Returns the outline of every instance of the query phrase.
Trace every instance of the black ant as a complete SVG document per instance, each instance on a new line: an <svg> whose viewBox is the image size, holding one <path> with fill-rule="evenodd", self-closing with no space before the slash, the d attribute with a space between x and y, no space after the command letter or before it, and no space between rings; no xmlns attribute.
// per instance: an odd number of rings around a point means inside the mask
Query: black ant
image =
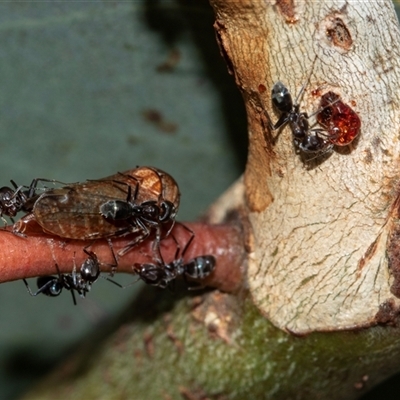
<svg viewBox="0 0 400 400"><path fill-rule="evenodd" d="M302 151L306 153L314 153L329 149L332 145L327 139L318 135L318 133L325 130L319 129L310 129L308 119L310 118L306 112L300 112L300 105L298 101L304 90L304 85L296 98L295 103L293 103L292 97L288 89L282 82L279 81L274 84L271 94L272 102L276 109L281 113L280 117L276 123L272 124L270 120L269 125L271 130L278 130L286 124L289 124L293 137L295 145Z"/></svg>
<svg viewBox="0 0 400 400"><path fill-rule="evenodd" d="M12 180L10 180L13 188L6 186L0 188L0 217L7 226L7 221L3 217L3 215L8 216L14 224L13 216L14 218L18 212L22 211L27 212L31 212L37 199L41 196L36 193L38 182L50 182L55 183L57 181L40 178L34 178L29 186L19 186Z"/></svg>
<svg viewBox="0 0 400 400"><path fill-rule="evenodd" d="M15 221L13 219L19 211L23 211L28 212L33 208L34 201L32 200L36 198L36 187L39 180L38 179L34 179L31 184L28 188L28 190L22 190L27 187L22 186L18 186L13 180L10 181L13 186L13 188L5 186L0 188L0 216L4 223L7 224L7 222L3 217L3 215L8 216L13 223Z"/></svg>
<svg viewBox="0 0 400 400"><path fill-rule="evenodd" d="M118 224L126 222L131 225L136 227L140 232L139 236L124 248L118 252L119 257L125 255L130 249L150 236L151 232L155 231L156 241L155 239L154 249L160 256L159 247L159 243L161 239L163 227L167 227L167 231L163 237L168 237L175 224L175 218L178 210L180 195L178 185L172 177L164 172L150 167L144 167L140 170L147 170L148 179L154 179L154 173L158 176L160 186L158 195L154 190L146 193L147 188L142 190L140 185L136 183L133 195L131 185L128 185L128 192L126 200L117 199L108 201L100 205L100 215L107 220ZM158 197L157 200L146 200L150 194L151 197ZM139 188L143 193L139 195ZM119 175L125 177L124 173ZM142 201L137 198L140 197Z"/></svg>
<svg viewBox="0 0 400 400"><path fill-rule="evenodd" d="M60 295L63 289L69 290L72 296L74 305L76 304L75 290L81 297L85 297L88 292L90 291L92 286L97 280L100 277L122 288L122 285L100 274L100 263L97 256L94 252L84 249L83 251L89 256L81 265L79 272L76 272L76 265L71 274L61 274L57 264L55 265L59 276L53 276L51 275L38 277L36 282L38 289L35 293L31 290L25 278L23 280L30 296L36 296L41 293L47 296L56 297Z"/></svg>
<svg viewBox="0 0 400 400"><path fill-rule="evenodd" d="M318 136L318 133L325 132L325 129L310 129L309 122L310 117L322 111L321 108L310 116L305 112L300 112L300 103L299 99L302 97L306 85L303 85L294 102L288 88L282 82L278 81L274 85L271 92L271 99L274 106L280 114L278 121L273 125L270 118L266 111L270 129L274 131L279 129L288 123L292 133L295 146L304 153L317 153L329 151L334 145L325 137ZM309 81L313 68L307 80ZM317 58L314 59L313 67ZM331 105L330 103L327 107Z"/></svg>
<svg viewBox="0 0 400 400"><path fill-rule="evenodd" d="M166 236L168 236L175 223L175 218L177 211L175 206L172 202L165 200L158 205L156 201L146 201L140 204L136 204L130 201L116 200L110 200L100 206L100 214L106 219L116 221L128 220L137 226L142 234L133 242L128 245L117 254L122 256L128 252L133 246L149 237L152 228L155 228L156 234L156 242L158 243L161 239L161 224L170 223Z"/></svg>
<svg viewBox="0 0 400 400"><path fill-rule="evenodd" d="M210 275L214 271L216 263L215 257L211 255L202 255L194 258L185 264L182 258L176 259L168 264L164 263L135 265L135 269L140 278L147 284L161 288L165 288L174 280L179 276L184 276L195 279L203 279Z"/></svg>
<svg viewBox="0 0 400 400"><path fill-rule="evenodd" d="M187 230L191 231L192 236L190 238L183 249L180 257L179 258L180 247L174 236L170 235L175 241L177 245L175 256L173 261L169 263L165 263L161 255L161 259L156 263L152 264L135 264L134 269L140 278L147 284L163 288L168 287L170 283L180 276L196 279L203 279L210 275L214 271L216 264L216 260L214 256L210 255L204 255L196 257L186 263L184 261L184 256L191 243L194 238L194 233L188 228L183 225Z"/></svg>

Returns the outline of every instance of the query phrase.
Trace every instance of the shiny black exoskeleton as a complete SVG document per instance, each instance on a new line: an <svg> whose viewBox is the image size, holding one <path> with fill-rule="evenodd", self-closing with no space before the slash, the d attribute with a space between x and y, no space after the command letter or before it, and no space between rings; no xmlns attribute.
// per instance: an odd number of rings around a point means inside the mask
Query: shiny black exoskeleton
<svg viewBox="0 0 400 400"><path fill-rule="evenodd" d="M185 264L182 258L175 260L167 264L164 263L135 265L135 269L140 278L147 284L161 288L165 288L174 280L179 276L185 276L194 279L203 279L210 275L214 271L216 264L216 260L214 256L210 255L202 255L194 258Z"/></svg>
<svg viewBox="0 0 400 400"><path fill-rule="evenodd" d="M145 225L156 225L174 218L176 214L176 210L173 204L169 201L162 201L159 207L155 201L146 201L139 205L133 203L128 201L116 200L110 200L100 206L100 212L104 218L115 220L115 221L132 219L142 226L143 229L147 229Z"/></svg>
<svg viewBox="0 0 400 400"><path fill-rule="evenodd" d="M73 279L71 274L61 274L58 270L58 266L56 265L58 276L53 276L51 275L38 277L36 282L38 289L36 292L32 292L27 282L24 278L23 280L28 292L32 296L36 296L41 293L47 296L52 297L56 297L60 295L63 289L69 290L72 296L74 304L76 305L75 290L80 295L84 297L86 293L82 291L79 287L75 286Z"/></svg>
<svg viewBox="0 0 400 400"><path fill-rule="evenodd" d="M100 263L97 256L94 252L84 249L84 252L89 256L82 264L79 271L77 273L75 266L71 274L61 274L56 263L56 266L59 276L53 276L51 275L38 277L36 282L38 289L34 294L31 290L25 278L23 280L30 296L36 296L41 293L47 296L56 297L60 295L63 289L70 291L75 305L76 305L75 291L82 297L85 297L87 293L91 290L92 285L96 282L99 276L109 281L122 288L120 284L104 276L100 275Z"/></svg>
<svg viewBox="0 0 400 400"><path fill-rule="evenodd" d="M308 119L310 118L306 112L300 112L300 107L298 100L301 96L304 90L304 85L294 103L293 102L292 97L288 89L282 82L279 81L274 84L271 94L272 103L280 114L278 121L274 125L269 118L269 125L271 130L278 130L286 124L289 124L292 133L295 146L300 150L306 153L315 153L327 150L333 145L325 138L318 135L318 133L323 131L323 129L310 129Z"/></svg>
<svg viewBox="0 0 400 400"><path fill-rule="evenodd" d="M3 217L4 215L9 217L13 221L13 217L15 217L18 212L22 211L27 212L31 210L37 197L36 192L37 183L43 179L34 179L29 187L23 186L19 186L12 180L10 181L13 186L13 188L6 186L0 188L0 216L4 223L7 224L7 222Z"/></svg>

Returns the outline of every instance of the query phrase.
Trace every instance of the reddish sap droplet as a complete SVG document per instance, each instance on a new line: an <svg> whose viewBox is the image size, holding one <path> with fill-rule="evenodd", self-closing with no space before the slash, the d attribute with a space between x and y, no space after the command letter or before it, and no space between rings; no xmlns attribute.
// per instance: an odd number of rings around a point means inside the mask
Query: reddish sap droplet
<svg viewBox="0 0 400 400"><path fill-rule="evenodd" d="M328 130L328 140L333 144L339 146L345 146L349 144L358 136L361 124L360 118L358 116L348 105L343 103L340 99L340 96L333 92L329 92L321 97L320 108L323 110L317 114L317 119L320 124Z"/></svg>
<svg viewBox="0 0 400 400"><path fill-rule="evenodd" d="M316 89L311 91L311 94L314 96L320 96L321 93L320 88L318 88Z"/></svg>
<svg viewBox="0 0 400 400"><path fill-rule="evenodd" d="M263 93L267 90L265 85L261 84L259 84L258 89L259 93L261 94Z"/></svg>

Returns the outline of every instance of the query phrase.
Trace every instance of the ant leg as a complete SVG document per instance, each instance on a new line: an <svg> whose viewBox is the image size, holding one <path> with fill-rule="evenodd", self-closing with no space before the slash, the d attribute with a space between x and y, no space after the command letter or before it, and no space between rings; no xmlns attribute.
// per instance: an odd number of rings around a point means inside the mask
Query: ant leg
<svg viewBox="0 0 400 400"><path fill-rule="evenodd" d="M128 174L124 174L120 172L118 172L118 174L135 182L135 188L133 197L132 198L131 191L131 184L129 184L125 182L122 182L116 181L120 183L125 183L129 188L129 194L126 201L128 202L132 202L136 199L138 192L138 191L140 184L139 180L135 177L132 176Z"/></svg>
<svg viewBox="0 0 400 400"><path fill-rule="evenodd" d="M33 179L29 187L28 188L27 194L25 195L28 199L29 198L33 197L36 191L36 189L37 185L40 180L41 179ZM15 182L11 181L12 184L15 185Z"/></svg>
<svg viewBox="0 0 400 400"><path fill-rule="evenodd" d="M115 273L117 269L118 265L118 259L116 254L115 253L112 242L110 238L108 238L106 239L114 262L110 264L106 263L101 263L101 264L110 268L111 269L110 274L110 276L113 276Z"/></svg>
<svg viewBox="0 0 400 400"><path fill-rule="evenodd" d="M131 191L131 187L129 184L128 189L128 190L126 202L129 202L131 198L131 194L132 190Z"/></svg>
<svg viewBox="0 0 400 400"><path fill-rule="evenodd" d="M111 276L113 276L117 269L118 265L118 261L117 256L115 253L112 243L111 239L107 238L109 239L106 239L108 243L110 249L114 262L115 263L111 264Z"/></svg>
<svg viewBox="0 0 400 400"><path fill-rule="evenodd" d="M124 286L117 282L113 280L106 276L102 275L100 275L101 278L107 280L107 281L112 283L122 289L124 289L128 286L130 285Z"/></svg>
<svg viewBox="0 0 400 400"><path fill-rule="evenodd" d="M60 285L60 289L58 293L55 295L58 296L61 292L63 287L64 288L70 291L73 301L73 303L76 307L77 303L74 291L77 290L77 292L81 295L80 291L71 285L70 281L68 279L69 275L62 275L60 271L57 263L55 263L55 265L58 275L58 281ZM53 254L53 258L54 260L54 256Z"/></svg>
<svg viewBox="0 0 400 400"><path fill-rule="evenodd" d="M69 289L71 293L74 305L75 305L76 307L77 303L75 295L74 290L72 287L71 289ZM85 297L84 295L83 297Z"/></svg>
<svg viewBox="0 0 400 400"><path fill-rule="evenodd" d="M128 200L126 201L133 202L136 200L139 188L139 182L136 178L130 177L135 180L136 184L135 185L135 189L133 197L128 198ZM130 187L131 189L131 186Z"/></svg>
<svg viewBox="0 0 400 400"><path fill-rule="evenodd" d="M317 61L318 56L316 55L313 61L310 73L309 74L306 81L301 88L297 96L296 97L294 104L297 105L299 104L299 100L301 101L304 91L307 86L309 82L311 77L314 70L316 59Z"/></svg>
<svg viewBox="0 0 400 400"><path fill-rule="evenodd" d="M28 188L28 193L27 197L30 198L34 196L36 192L38 183L41 182L48 182L53 184L58 183L65 186L66 185L68 185L68 183L67 183L52 179L40 178L34 178ZM46 187L44 187L44 189L49 189Z"/></svg>
<svg viewBox="0 0 400 400"><path fill-rule="evenodd" d="M42 293L52 285L53 285L54 281L56 278L49 276L47 277L42 277L45 278L52 278L50 281L50 279L43 285L34 293L31 289L26 279L23 279L23 281L29 294L32 296L36 296L41 293Z"/></svg>
<svg viewBox="0 0 400 400"><path fill-rule="evenodd" d="M176 238L172 233L171 236L171 237L174 241L176 245L176 251L174 257L174 261L177 260L178 260L179 255L181 248L179 243ZM162 260L162 263L165 264L164 260Z"/></svg>
<svg viewBox="0 0 400 400"><path fill-rule="evenodd" d="M27 196L25 193L21 190L27 187L22 185L20 186L19 186L12 180L10 180L10 181L13 186L15 190L13 195L11 199L9 200L11 200L18 196L19 195L26 201L29 197L33 197L28 194L30 193L29 191ZM30 188L31 187L27 188L30 189ZM32 186L32 183L31 184Z"/></svg>
<svg viewBox="0 0 400 400"><path fill-rule="evenodd" d="M111 182L120 185L124 187L127 187L127 200L125 201L128 201L131 191L131 188L129 184L128 183L116 180L100 180L102 181ZM120 189L124 191L121 187ZM92 180L95 181L97 180Z"/></svg>
<svg viewBox="0 0 400 400"><path fill-rule="evenodd" d="M186 252L195 238L195 234L193 230L189 228L185 225L182 223L178 222L178 224L184 228L185 230L189 232L190 236L190 237L182 251L181 256L182 260L183 259Z"/></svg>
<svg viewBox="0 0 400 400"><path fill-rule="evenodd" d="M160 245L161 239L161 230L159 226L156 226L156 230L155 239L153 242L152 249L154 254L156 254L155 257L157 259L158 263L163 263L163 259L161 253Z"/></svg>
<svg viewBox="0 0 400 400"><path fill-rule="evenodd" d="M278 130L286 124L289 120L287 113L283 113L275 124L272 124L271 119L269 115L266 110L264 112L266 115L268 119L268 124L271 131L275 131Z"/></svg>
<svg viewBox="0 0 400 400"><path fill-rule="evenodd" d="M143 224L138 222L138 223L144 232L132 241L128 243L125 247L117 252L118 257L121 257L128 253L131 249L149 237L150 233L149 229L144 225Z"/></svg>
<svg viewBox="0 0 400 400"><path fill-rule="evenodd" d="M74 252L73 263L73 268L71 276L72 278L73 285L76 289L78 286L77 276L76 267L76 252ZM89 256L90 256L89 252L86 251L86 248L84 248L83 251Z"/></svg>
<svg viewBox="0 0 400 400"><path fill-rule="evenodd" d="M318 108L317 110L308 116L308 118L310 118L317 114L318 114L323 111L327 108L333 105L342 99L339 96L337 99L332 102L328 104L323 107Z"/></svg>

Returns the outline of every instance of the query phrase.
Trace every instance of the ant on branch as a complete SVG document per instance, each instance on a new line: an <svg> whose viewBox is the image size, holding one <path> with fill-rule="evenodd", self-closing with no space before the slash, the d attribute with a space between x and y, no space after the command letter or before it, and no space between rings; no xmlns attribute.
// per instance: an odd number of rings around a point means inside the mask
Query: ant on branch
<svg viewBox="0 0 400 400"><path fill-rule="evenodd" d="M112 283L121 288L124 287L108 277L101 275L100 262L97 256L94 252L84 249L83 251L87 254L88 258L82 263L79 272L76 271L76 264L71 274L61 274L57 264L55 264L57 270L58 276L51 275L38 277L36 282L38 289L36 292L32 292L25 278L23 280L28 292L32 296L36 296L41 293L50 297L56 297L60 295L63 289L70 291L72 296L74 305L76 305L75 291L84 298L98 278L100 277Z"/></svg>
<svg viewBox="0 0 400 400"><path fill-rule="evenodd" d="M332 149L334 144L329 139L325 129L313 128L312 130L309 125L309 120L313 115L318 114L326 108L331 106L339 100L337 99L319 109L310 116L305 112L300 111L300 103L306 86L310 79L317 56L314 60L310 74L306 82L302 87L294 101L290 92L286 86L280 81L276 82L273 87L271 93L271 100L273 105L280 114L278 121L274 125L271 121L271 119L266 109L265 112L269 122L269 127L273 132L288 124L292 133L295 146L301 151L305 153L325 153Z"/></svg>
<svg viewBox="0 0 400 400"><path fill-rule="evenodd" d="M196 257L185 263L184 260L184 256L191 243L194 238L194 233L191 232L192 235L185 245L179 258L180 247L177 241L173 235L171 235L177 246L174 260L169 263L164 262L162 258L156 263L150 264L135 264L134 269L141 280L150 285L165 288L169 286L177 277L182 276L185 278L199 279L203 279L210 275L214 271L216 264L216 258L212 255L204 255ZM184 227L188 230L190 228Z"/></svg>

